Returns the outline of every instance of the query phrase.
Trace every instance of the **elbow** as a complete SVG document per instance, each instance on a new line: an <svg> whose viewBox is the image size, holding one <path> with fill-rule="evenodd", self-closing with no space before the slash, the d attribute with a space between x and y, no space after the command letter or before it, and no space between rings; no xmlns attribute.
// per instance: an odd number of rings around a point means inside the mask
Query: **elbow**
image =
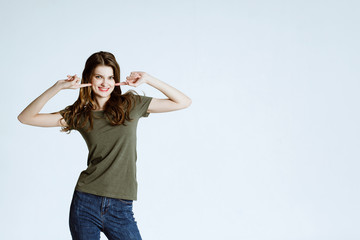
<svg viewBox="0 0 360 240"><path fill-rule="evenodd" d="M188 108L192 103L192 100L189 98L187 105Z"/></svg>
<svg viewBox="0 0 360 240"><path fill-rule="evenodd" d="M187 108L192 104L192 100L189 98L185 98L187 99L181 100L181 101L176 103L176 102L173 101L171 108L171 110L170 109L166 111L171 111L179 110Z"/></svg>
<svg viewBox="0 0 360 240"><path fill-rule="evenodd" d="M184 103L183 108L188 108L192 103L192 101L189 97L188 100Z"/></svg>
<svg viewBox="0 0 360 240"><path fill-rule="evenodd" d="M20 115L19 114L17 118L20 123L28 125L28 124L21 114Z"/></svg>
<svg viewBox="0 0 360 240"><path fill-rule="evenodd" d="M23 123L23 121L21 117L21 115L17 115L19 116L17 118L19 122Z"/></svg>

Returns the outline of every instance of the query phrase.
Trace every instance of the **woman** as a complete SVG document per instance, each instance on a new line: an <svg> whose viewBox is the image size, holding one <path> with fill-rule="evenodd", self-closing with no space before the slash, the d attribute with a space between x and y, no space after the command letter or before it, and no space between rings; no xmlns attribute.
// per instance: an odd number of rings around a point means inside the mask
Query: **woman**
<svg viewBox="0 0 360 240"><path fill-rule="evenodd" d="M110 240L117 239L142 239L133 215L132 204L137 198L136 163L136 129L139 118L148 117L150 113L168 112L183 109L191 105L191 99L178 90L148 74L144 72L133 72L127 77L125 82L120 82L120 68L113 54L101 51L91 55L86 62L81 79L75 75L63 80L59 80L52 86L27 106L18 116L19 121L24 124L43 127L62 127L60 131L69 133L73 130L78 130L85 140L89 150L87 162L88 168L81 172L75 187L70 209L69 224L72 238L78 240L82 239L87 240L100 239L101 230ZM58 112L45 114L39 113L48 100L63 89L77 89L80 88L79 96L75 103ZM138 95L133 89L122 94L120 85L127 85L136 87L144 83L148 84L164 93L169 99L161 99Z"/></svg>

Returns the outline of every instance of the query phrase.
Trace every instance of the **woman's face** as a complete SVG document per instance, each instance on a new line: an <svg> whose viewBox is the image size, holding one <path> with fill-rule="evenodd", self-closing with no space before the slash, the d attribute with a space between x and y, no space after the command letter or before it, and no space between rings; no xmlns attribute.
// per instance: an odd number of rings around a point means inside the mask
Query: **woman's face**
<svg viewBox="0 0 360 240"><path fill-rule="evenodd" d="M94 70L91 80L92 86L91 86L94 93L97 97L109 99L112 91L114 90L115 86L115 82L112 67L108 66L98 65Z"/></svg>

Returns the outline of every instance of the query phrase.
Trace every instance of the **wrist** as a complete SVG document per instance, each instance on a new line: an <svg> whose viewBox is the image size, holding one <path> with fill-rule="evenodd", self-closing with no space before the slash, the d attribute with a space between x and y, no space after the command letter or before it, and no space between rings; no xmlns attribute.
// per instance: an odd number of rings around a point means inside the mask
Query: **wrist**
<svg viewBox="0 0 360 240"><path fill-rule="evenodd" d="M150 85L151 85L155 82L159 80L158 79L150 75L148 75L145 79L146 81L145 82Z"/></svg>
<svg viewBox="0 0 360 240"><path fill-rule="evenodd" d="M59 91L63 89L60 82L59 83L60 80L56 82L53 86L53 88L54 88Z"/></svg>

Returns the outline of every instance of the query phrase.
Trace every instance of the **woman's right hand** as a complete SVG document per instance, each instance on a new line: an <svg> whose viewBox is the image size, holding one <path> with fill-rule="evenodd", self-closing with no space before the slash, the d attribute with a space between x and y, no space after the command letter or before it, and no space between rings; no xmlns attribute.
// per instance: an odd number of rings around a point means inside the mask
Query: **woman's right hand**
<svg viewBox="0 0 360 240"><path fill-rule="evenodd" d="M93 84L89 83L81 84L81 80L76 74L72 76L71 75L67 75L68 78L64 80L58 80L57 84L62 88L60 89L77 89L83 87L91 86Z"/></svg>

